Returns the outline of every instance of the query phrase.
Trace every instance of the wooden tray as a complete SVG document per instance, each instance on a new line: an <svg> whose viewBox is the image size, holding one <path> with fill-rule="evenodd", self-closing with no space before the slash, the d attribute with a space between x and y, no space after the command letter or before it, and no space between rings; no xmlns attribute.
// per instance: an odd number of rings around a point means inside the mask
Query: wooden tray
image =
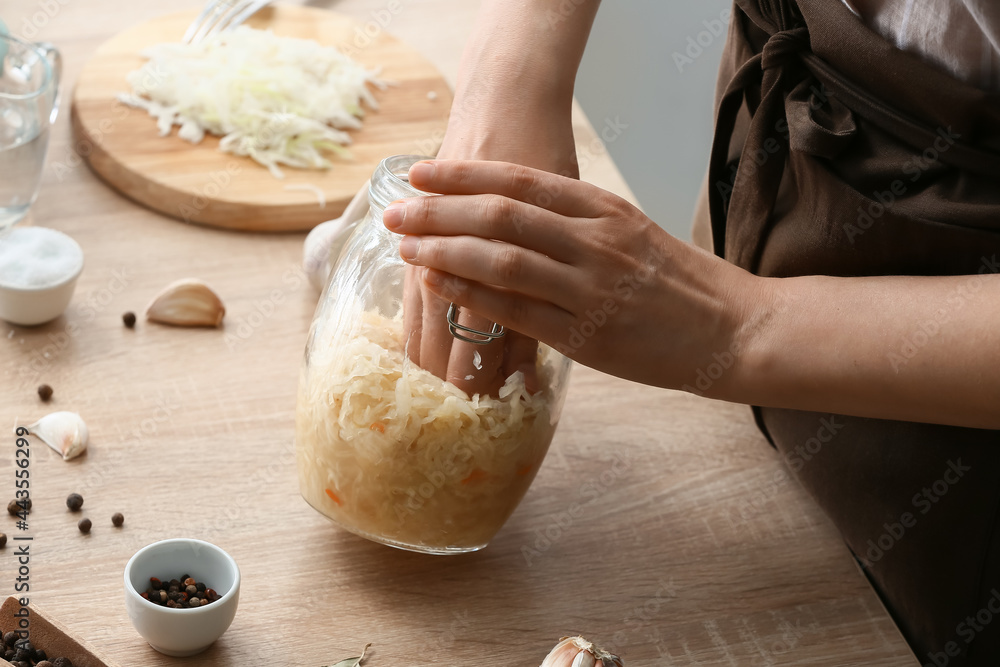
<svg viewBox="0 0 1000 667"><path fill-rule="evenodd" d="M339 47L365 67L382 67L382 79L398 84L374 93L381 110L366 110L363 129L352 133L351 159L334 158L334 166L326 171L283 168L285 179L275 179L266 168L251 160L219 152L217 137L207 137L197 146L176 137L176 126L170 136L160 137L155 122L144 110L128 108L115 100L118 93L128 91L125 76L146 62L139 52L156 43L178 41L197 12L191 11L164 16L125 30L103 44L83 69L72 100L71 116L76 150L107 183L129 197L167 215L202 224L254 231L293 231L310 229L320 222L337 217L382 158L396 154L436 154L445 126L453 94L437 69L413 49L382 31L371 38L359 23L336 13L311 7L279 6L261 10L247 22L254 28L273 30L278 35L304 38ZM321 188L327 204L321 209L316 192L299 186L306 184Z"/></svg>
<svg viewBox="0 0 1000 667"><path fill-rule="evenodd" d="M71 660L74 667L117 667L117 665L98 657L96 651L81 640L74 638L66 628L33 605L29 605L30 617L30 640L33 645L46 651L47 655L51 657L65 656ZM22 608L16 596L9 596L0 607L0 627L5 632L15 628L17 620L14 614ZM0 657L0 666L10 667L10 663Z"/></svg>

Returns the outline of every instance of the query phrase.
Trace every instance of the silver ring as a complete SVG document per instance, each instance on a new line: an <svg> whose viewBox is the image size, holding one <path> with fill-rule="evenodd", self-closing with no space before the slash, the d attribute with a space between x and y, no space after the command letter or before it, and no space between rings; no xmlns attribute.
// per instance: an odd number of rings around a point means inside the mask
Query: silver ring
<svg viewBox="0 0 1000 667"><path fill-rule="evenodd" d="M452 302L449 307L447 314L447 320L450 332L453 337L459 340L475 344L482 345L488 344L497 339L504 337L506 333L504 327L498 323L494 323L490 332L485 332L462 325L457 322L457 318L459 310L457 306ZM460 333L460 331L482 337L480 338L471 338Z"/></svg>

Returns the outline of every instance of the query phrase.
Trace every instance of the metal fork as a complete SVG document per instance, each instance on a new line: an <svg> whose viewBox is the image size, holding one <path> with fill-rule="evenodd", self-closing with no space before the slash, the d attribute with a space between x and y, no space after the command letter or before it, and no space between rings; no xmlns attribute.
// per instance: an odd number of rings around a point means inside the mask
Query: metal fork
<svg viewBox="0 0 1000 667"><path fill-rule="evenodd" d="M183 38L184 43L193 44L215 35L223 31L232 29L243 23L253 14L270 3L270 0L209 0L209 2L199 15L188 28Z"/></svg>

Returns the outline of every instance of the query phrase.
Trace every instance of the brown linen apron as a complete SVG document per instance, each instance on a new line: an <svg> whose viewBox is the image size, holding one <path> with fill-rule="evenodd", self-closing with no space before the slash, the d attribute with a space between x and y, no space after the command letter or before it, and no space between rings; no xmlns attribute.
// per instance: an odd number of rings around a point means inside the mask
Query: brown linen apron
<svg viewBox="0 0 1000 667"><path fill-rule="evenodd" d="M982 286L977 274L1000 271L1000 98L960 82L913 55L900 51L868 28L838 0L736 0L717 90L717 125L707 182L713 241L717 254L752 272L766 276L967 275L969 294ZM835 523L923 665L1000 665L1000 432L775 409L754 408L758 423L806 488ZM965 301L958 292L941 305L940 317L917 328L886 360L905 365Z"/></svg>

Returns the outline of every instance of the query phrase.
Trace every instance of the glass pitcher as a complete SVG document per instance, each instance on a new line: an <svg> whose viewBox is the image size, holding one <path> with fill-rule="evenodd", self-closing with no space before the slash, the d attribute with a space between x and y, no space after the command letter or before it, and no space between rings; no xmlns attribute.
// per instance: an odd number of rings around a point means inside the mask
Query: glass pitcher
<svg viewBox="0 0 1000 667"><path fill-rule="evenodd" d="M412 551L442 554L474 551L485 547L510 516L529 487L547 451L561 412L571 362L553 349L539 343L536 359L538 390L529 394L520 370L509 376L497 396L469 394L409 361L404 351L403 291L406 268L398 253L399 236L382 226L383 208L396 199L425 195L407 183L407 169L421 157L397 156L383 160L370 181L368 213L341 250L313 319L300 378L296 420L296 448L301 494L310 505L345 529L372 540ZM498 325L485 335L498 336Z"/></svg>

